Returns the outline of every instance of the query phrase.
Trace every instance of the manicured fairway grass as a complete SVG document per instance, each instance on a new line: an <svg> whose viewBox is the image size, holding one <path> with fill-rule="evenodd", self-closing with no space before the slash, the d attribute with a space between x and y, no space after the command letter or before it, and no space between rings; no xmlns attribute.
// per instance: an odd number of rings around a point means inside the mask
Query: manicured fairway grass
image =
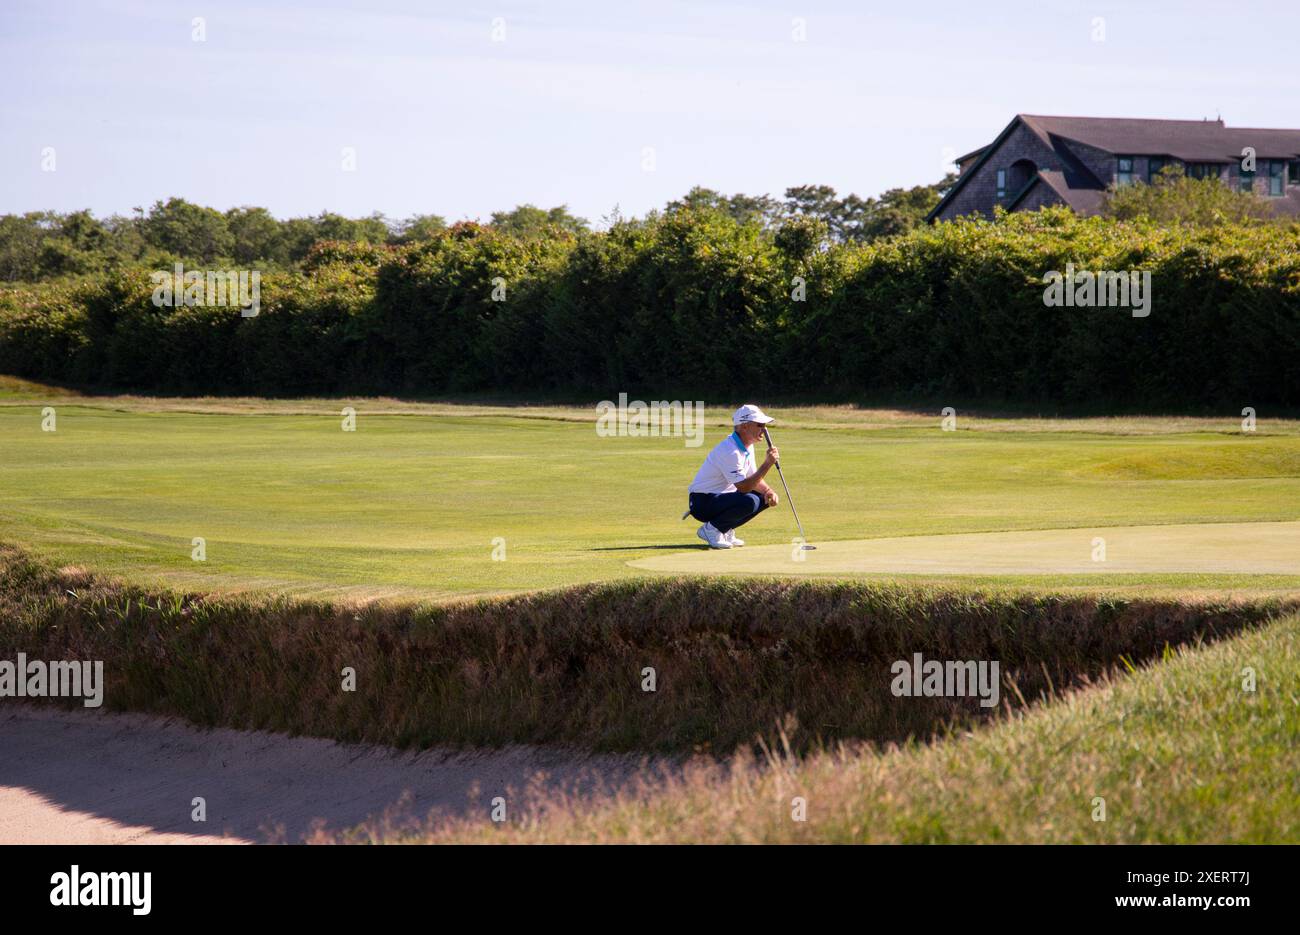
<svg viewBox="0 0 1300 935"><path fill-rule="evenodd" d="M827 576L934 573L998 575L1007 573L1082 576L1097 573L1158 572L1192 572L1291 575L1300 565L1300 522L1253 522L1094 527L830 541L810 551L792 546L755 546L718 553L698 551L669 553L635 562L637 568L686 574L711 573Z"/></svg>
<svg viewBox="0 0 1300 935"><path fill-rule="evenodd" d="M724 435L729 404L712 405L704 447L688 448L680 438L602 438L595 435L594 406L531 408L404 404L387 401L176 401L67 397L10 382L0 401L0 537L63 563L83 565L136 580L200 589L266 589L315 594L451 596L518 591L649 573L627 563L699 546L693 521L680 522L686 486L708 447ZM1263 421L1254 435L1241 435L1237 420L1081 420L1076 431L1062 420L969 419L955 432L941 432L937 415L775 408L777 437L805 526L814 541L1057 528L1295 520L1300 518L1300 440L1295 422ZM1214 589L1281 589L1300 586L1298 574L1143 573L1139 574L917 576L916 580L1063 586ZM789 544L795 525L784 506L745 528L753 545ZM342 432L339 410L350 403L357 409L357 431ZM42 406L55 406L58 431L42 432ZM193 537L206 539L206 563L191 560ZM493 561L494 540L504 540L505 561Z"/></svg>

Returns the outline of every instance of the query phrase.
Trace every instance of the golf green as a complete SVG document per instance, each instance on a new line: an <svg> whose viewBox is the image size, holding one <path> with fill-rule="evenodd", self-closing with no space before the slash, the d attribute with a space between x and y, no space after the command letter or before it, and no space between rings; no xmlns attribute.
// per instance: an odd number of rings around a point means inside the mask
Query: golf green
<svg viewBox="0 0 1300 935"><path fill-rule="evenodd" d="M1150 573L1300 574L1300 522L1271 523L1174 524L1157 526L1103 527L832 541L804 551L798 544L717 550L701 549L637 560L633 566L654 571L698 574L723 573L877 575L1056 575Z"/></svg>
<svg viewBox="0 0 1300 935"><path fill-rule="evenodd" d="M835 574L885 576L1058 587L1294 588L1300 585L1293 543L1188 563L1149 538L1145 560L1134 559L1123 536L1110 542L1107 562L1091 562L1091 537L1116 527L1290 522L1300 518L1300 440L1293 422L1274 422L1244 436L1232 420L965 420L959 432L942 431L937 415L772 408L786 472L807 533L820 547L803 566L787 561L795 524L784 504L745 527L746 551L721 556L701 551L694 522L680 522L688 484L709 446L724 437L730 405L711 406L703 447L689 447L683 438L600 437L595 430L595 408L470 406L383 401L151 400L65 396L30 387L0 399L0 537L65 564L84 565L135 581L206 590L255 590L364 598L410 595L439 599L542 588L666 571L711 572L733 561L781 575L816 568ZM989 553L994 537L951 541L930 566L931 552L903 549L909 538L1063 529L1051 546L1016 539L1023 561ZM355 431L344 431L343 406L356 409ZM42 410L49 406L57 416L51 432Z"/></svg>

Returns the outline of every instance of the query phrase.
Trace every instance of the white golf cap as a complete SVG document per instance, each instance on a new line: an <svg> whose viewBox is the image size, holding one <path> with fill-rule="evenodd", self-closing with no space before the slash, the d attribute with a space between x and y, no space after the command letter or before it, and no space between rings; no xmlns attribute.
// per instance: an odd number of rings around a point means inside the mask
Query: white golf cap
<svg viewBox="0 0 1300 935"><path fill-rule="evenodd" d="M735 411L733 415L733 425L737 425L749 422L764 424L772 423L775 420L768 416L760 409L756 406L751 404L745 404Z"/></svg>

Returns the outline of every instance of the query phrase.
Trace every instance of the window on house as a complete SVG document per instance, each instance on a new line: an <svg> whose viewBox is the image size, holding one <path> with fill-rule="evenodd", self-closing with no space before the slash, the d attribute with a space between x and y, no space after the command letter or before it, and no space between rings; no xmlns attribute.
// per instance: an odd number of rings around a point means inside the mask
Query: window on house
<svg viewBox="0 0 1300 935"><path fill-rule="evenodd" d="M1151 184L1155 182L1161 171L1167 163L1164 159L1156 158L1150 158L1148 161L1148 183Z"/></svg>
<svg viewBox="0 0 1300 935"><path fill-rule="evenodd" d="M1208 178L1217 179L1220 175L1220 170L1218 164L1212 163L1189 163L1187 166L1187 175L1192 178L1197 179L1203 179Z"/></svg>
<svg viewBox="0 0 1300 935"><path fill-rule="evenodd" d="M1133 170L1134 160L1130 157L1119 157L1117 161L1117 185L1122 186L1132 184L1134 180L1134 174Z"/></svg>
<svg viewBox="0 0 1300 935"><path fill-rule="evenodd" d="M1239 190L1242 192L1249 192L1253 191L1254 183L1256 172L1252 170L1249 171L1244 168L1240 170L1239 181Z"/></svg>
<svg viewBox="0 0 1300 935"><path fill-rule="evenodd" d="M999 169L997 172L997 198L1001 199L1006 196L1006 189L1007 169Z"/></svg>
<svg viewBox="0 0 1300 935"><path fill-rule="evenodd" d="M1270 196L1282 196L1284 193L1284 163L1279 160L1273 160L1268 163L1269 193Z"/></svg>
<svg viewBox="0 0 1300 935"><path fill-rule="evenodd" d="M1288 166L1289 185L1300 185L1300 161L1291 161Z"/></svg>

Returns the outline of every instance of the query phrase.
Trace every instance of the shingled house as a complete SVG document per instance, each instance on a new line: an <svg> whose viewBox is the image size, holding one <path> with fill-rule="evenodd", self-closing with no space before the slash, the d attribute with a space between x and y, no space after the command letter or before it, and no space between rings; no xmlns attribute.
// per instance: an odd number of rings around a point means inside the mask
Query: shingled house
<svg viewBox="0 0 1300 935"><path fill-rule="evenodd" d="M1107 187L1152 181L1166 165L1179 164L1190 177L1217 177L1232 188L1255 193L1266 200L1278 214L1300 215L1300 130L1229 128L1220 120L1197 121L1019 115L988 145L958 158L959 178L928 217L931 222L976 213L991 216L997 205L1009 211L1030 211L1046 205L1067 205L1080 215L1098 213ZM1255 171L1243 170L1243 150L1254 149Z"/></svg>

